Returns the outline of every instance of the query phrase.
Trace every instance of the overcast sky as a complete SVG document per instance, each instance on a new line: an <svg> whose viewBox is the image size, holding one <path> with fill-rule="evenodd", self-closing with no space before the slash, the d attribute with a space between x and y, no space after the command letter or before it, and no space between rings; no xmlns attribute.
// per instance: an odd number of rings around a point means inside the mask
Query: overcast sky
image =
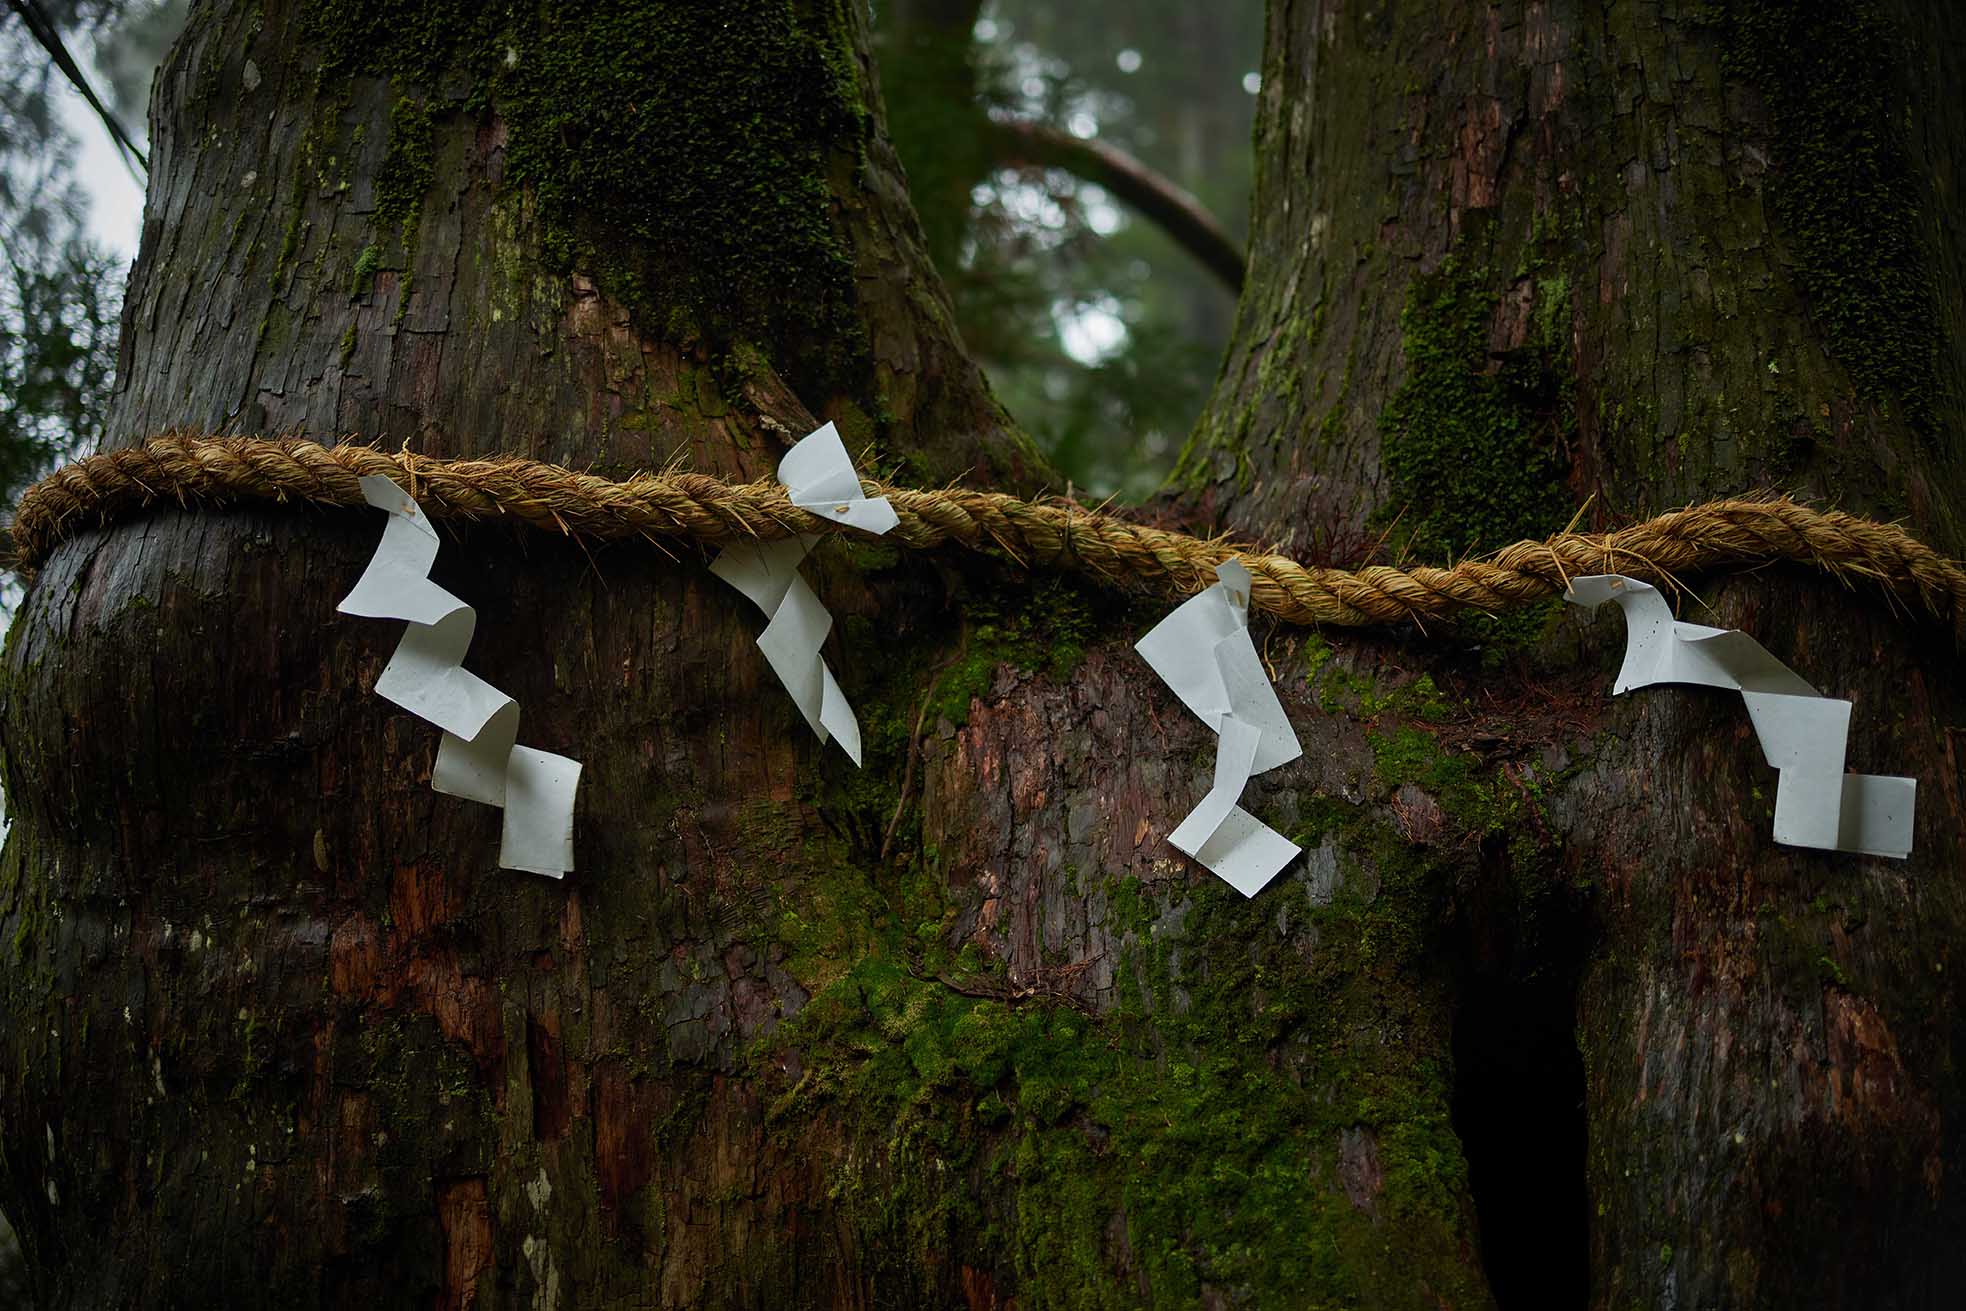
<svg viewBox="0 0 1966 1311"><path fill-rule="evenodd" d="M62 79L53 79L65 124L78 143L75 175L92 197L89 225L91 236L121 253L126 260L134 257L140 232L143 192L131 176L103 126L78 93ZM125 125L140 138L144 125L139 122Z"/></svg>

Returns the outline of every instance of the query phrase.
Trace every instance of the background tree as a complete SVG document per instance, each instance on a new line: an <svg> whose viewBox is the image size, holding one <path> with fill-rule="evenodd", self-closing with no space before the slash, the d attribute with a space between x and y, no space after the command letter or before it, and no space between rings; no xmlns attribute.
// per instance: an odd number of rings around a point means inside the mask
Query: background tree
<svg viewBox="0 0 1966 1311"><path fill-rule="evenodd" d="M1065 476L1095 495L1145 496L1161 483L1212 382L1227 338L1240 269L1252 174L1249 138L1260 47L1261 5L1253 0L1205 7L1165 0L1119 5L1061 5L1042 0L904 0L879 7L875 35L889 120L931 256L949 287L963 339L1009 407Z"/></svg>
<svg viewBox="0 0 1966 1311"><path fill-rule="evenodd" d="M81 231L81 198L74 185L68 157L72 142L56 118L49 93L60 77L25 27L10 14L0 36L0 168L0 394L0 487L9 501L60 454L78 450L98 437L114 361L114 328L121 282L106 257Z"/></svg>
<svg viewBox="0 0 1966 1311"><path fill-rule="evenodd" d="M68 80L47 47L68 51L70 43L92 49L98 71L107 73L104 107L116 125L141 117L152 69L183 17L184 0L132 4L103 0L17 0L0 23L0 437L0 497L10 506L24 487L59 460L98 446L115 366L116 328L125 269L85 228L86 199L76 178L74 134L65 127L56 102Z"/></svg>
<svg viewBox="0 0 1966 1311"><path fill-rule="evenodd" d="M1734 698L1677 690L1606 702L1620 634L1557 612L1427 634L1259 634L1308 753L1251 789L1249 805L1309 848L1279 884L1247 903L1164 846L1209 773L1213 747L1128 650L1163 609L989 564L831 541L809 568L843 630L834 656L869 739L863 774L816 749L752 649L756 621L691 559L470 531L448 542L437 576L481 610L473 667L525 705L526 741L585 760L576 876L561 885L495 870L496 815L429 792L430 732L364 691L396 635L331 611L374 545L367 515L168 512L67 543L39 577L6 650L4 782L21 807L0 864L0 1189L49 1307L244 1300L463 1305L1519 1305L1536 1296L1601 1305L1935 1305L1958 1285L1960 1098L1958 689L1951 646L1866 598L1789 570L1703 584L1710 610L1856 705L1852 766L1921 778L1919 849L1906 863L1792 851L1768 842L1772 786ZM1960 554L1958 159L1958 23L1948 7L1516 5L1360 9L1277 3L1267 19L1248 276L1225 369L1180 468L1186 514L1311 556L1454 550L1774 481L1910 520L1939 548ZM961 349L883 129L863 15L854 5L282 5L200 7L166 67L155 103L153 181L109 441L174 424L358 434L449 456L508 449L619 473L676 459L735 478L767 474L787 439L831 417L882 472L1030 491L1050 478Z"/></svg>

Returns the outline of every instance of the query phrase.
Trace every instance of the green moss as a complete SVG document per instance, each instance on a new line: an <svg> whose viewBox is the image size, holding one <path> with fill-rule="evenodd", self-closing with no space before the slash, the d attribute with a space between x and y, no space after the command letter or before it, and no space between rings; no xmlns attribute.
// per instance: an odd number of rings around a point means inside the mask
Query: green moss
<svg viewBox="0 0 1966 1311"><path fill-rule="evenodd" d="M922 847L919 805L904 805L902 787L917 727L932 735L941 724L964 725L977 698L986 697L1004 670L1068 681L1096 635L1109 632L1124 608L1109 595L1065 577L1022 579L981 567L974 573L977 590L951 599L952 615L960 615L960 639L951 650L957 619L936 622L919 632L898 634L877 616L852 615L841 625L847 649L882 649L887 658L858 666L845 689L859 716L864 769L814 772L801 786L800 801L815 808L832 830L845 839L853 859L869 864L906 861L903 877L921 880L931 901L941 873L933 850ZM825 575L846 564L863 573L914 567L877 547L871 554L832 540L815 555L815 585L824 596L829 586ZM810 949L815 958L824 954L825 937L800 907L789 934L821 933ZM826 864L838 858L815 855L815 863Z"/></svg>
<svg viewBox="0 0 1966 1311"><path fill-rule="evenodd" d="M1358 339L1356 333L1348 342L1343 371L1337 393L1317 428L1320 449L1329 450L1336 446L1349 410L1355 374ZM1324 305L1320 304L1319 313L1322 318Z"/></svg>
<svg viewBox="0 0 1966 1311"><path fill-rule="evenodd" d="M1931 436L1937 399L1940 328L1929 253L1921 232L1923 208L1904 139L1916 108L1906 100L1904 69L1913 57L1902 32L1874 0L1832 5L1746 0L1723 7L1727 71L1754 83L1761 93L1773 128L1774 163L1768 187L1778 228L1793 246L1798 278L1832 354L1849 370L1860 396L1883 409L1895 408L1914 430Z"/></svg>
<svg viewBox="0 0 1966 1311"><path fill-rule="evenodd" d="M1528 653L1533 656L1539 645L1566 613L1566 603L1560 598L1551 598L1492 613L1468 612L1452 620L1453 631L1459 641L1480 652L1483 669L1492 672L1498 670L1510 659Z"/></svg>
<svg viewBox="0 0 1966 1311"><path fill-rule="evenodd" d="M434 174L432 151L433 128L428 106L422 101L401 96L392 109L388 150L375 176L375 220L379 226L397 225L406 257L414 250L422 203L431 186Z"/></svg>
<svg viewBox="0 0 1966 1311"><path fill-rule="evenodd" d="M649 331L726 347L740 341L759 342L798 388L821 392L865 389L871 374L867 342L856 312L852 263L833 227L830 179L854 168L868 126L844 13L826 5L815 10L783 0L747 5L670 5L630 0L566 9L502 3L323 0L305 11L303 29L323 53L323 78L368 74L392 78L399 95L383 209L410 219L431 178L426 97L441 85L467 85L466 117L498 116L507 133L504 186L532 198L543 260L552 269L587 273Z"/></svg>
<svg viewBox="0 0 1966 1311"><path fill-rule="evenodd" d="M1302 1306L1306 1299L1358 1300L1398 1276L1375 1267L1384 1240L1331 1182L1341 1133L1374 1132L1385 1174L1384 1206L1391 1222L1421 1235L1416 1250L1445 1252L1467 1181L1448 1119L1445 1072L1429 1064L1396 1073L1376 1057L1346 1058L1352 1073L1335 1105L1276 1067L1263 1052L1310 1021L1324 1032L1329 980L1295 966L1251 928L1270 915L1218 897L1188 912L1209 921L1198 961L1187 965L1136 940L1128 960L1148 981L1114 1017L1097 1021L1061 1007L1010 1004L962 995L876 951L819 994L770 1041L798 1049L805 1075L774 1107L774 1120L789 1131L821 1113L836 1115L877 1151L835 1175L833 1194L860 1227L879 1236L886 1257L929 1269L978 1239L1007 1266L1021 1304L1036 1307L1194 1306L1205 1286L1232 1290L1238 1306ZM1115 1216L1138 1274L1138 1289L1116 1278ZM1252 995L1270 999L1253 1013Z"/></svg>
<svg viewBox="0 0 1966 1311"><path fill-rule="evenodd" d="M1144 933L1152 922L1152 910L1144 885L1138 877L1128 876L1109 881L1105 890L1107 899L1107 926L1110 931L1122 935Z"/></svg>
<svg viewBox="0 0 1966 1311"><path fill-rule="evenodd" d="M429 1177L460 1173L480 1173L490 1168L490 1144L497 1141L492 1096L469 1052L444 1035L436 1020L425 1013L369 1017L356 1032L337 1033L337 1060L347 1060L357 1082L375 1099L377 1123L385 1129L374 1142L375 1158L386 1184L372 1200L379 1209L377 1224L399 1223L420 1204L427 1206Z"/></svg>
<svg viewBox="0 0 1966 1311"><path fill-rule="evenodd" d="M268 1061L267 1035L262 1032L259 1014L242 1009L237 1016L240 1022L239 1056L235 1068L235 1080L229 1094L230 1100L242 1101L256 1094L256 1085L265 1072Z"/></svg>
<svg viewBox="0 0 1966 1311"><path fill-rule="evenodd" d="M942 719L959 727L967 722L972 702L988 693L1001 668L1042 673L1055 680L1068 680L1100 633L1110 632L1118 610L1111 597L1066 576L1015 578L991 574L977 592L960 602L966 626L962 647L934 679L925 722L931 726ZM917 692L929 682L929 673L904 658L891 667L904 673L904 680L894 680L894 695L905 698L911 685ZM865 633L853 635L876 645L882 640L869 626ZM936 660L934 652L924 652L922 659Z"/></svg>
<svg viewBox="0 0 1966 1311"><path fill-rule="evenodd" d="M972 946L955 947L947 882L932 867L874 869L853 858L850 840L809 845L798 907L781 912L778 930L789 968L814 994L751 1054L759 1078L793 1067L771 1105L771 1122L790 1147L820 1124L854 1144L830 1167L828 1197L865 1254L872 1280L899 1305L935 1302L934 1274L964 1263L989 1271L1000 1292L1030 1307L1192 1306L1214 1291L1240 1307L1378 1304L1411 1287L1411 1268L1390 1269L1379 1259L1389 1241L1426 1266L1430 1282L1457 1304L1481 1300L1462 1269L1467 1173L1449 1114L1452 1073L1442 1062L1447 975L1441 943L1452 919L1445 869L1353 804L1312 797L1299 810L1304 840L1336 844L1343 875L1335 899L1314 907L1289 880L1259 903L1223 890L1083 875L1084 886L1102 890L1117 956L1114 999L1099 1019L1040 1000L1013 1001L1001 967ZM1338 1182L1340 1151L1355 1134L1372 1140L1384 1179L1370 1213L1356 1209ZM1436 783L1483 785L1479 770L1410 744L1408 772ZM1316 954L1277 929L1279 914L1318 925ZM1414 707L1445 701L1430 683L1403 694ZM1170 913L1182 918L1178 934L1156 932Z"/></svg>
<svg viewBox="0 0 1966 1311"><path fill-rule="evenodd" d="M1565 436L1574 427L1565 318L1568 312L1567 283L1557 277L1543 280L1553 303L1538 304L1533 321L1537 339L1494 359L1488 349L1490 326L1498 298L1479 267L1459 254L1413 282L1400 320L1406 377L1382 412L1383 461L1395 493L1382 516L1396 542L1424 560L1443 561L1527 538L1540 538L1562 528L1573 509L1558 460Z"/></svg>
<svg viewBox="0 0 1966 1311"><path fill-rule="evenodd" d="M1374 756L1374 778L1381 788L1390 791L1409 784L1419 787L1438 803L1443 813L1472 838L1506 837L1519 872L1538 873L1547 862L1537 834L1554 831L1541 810L1542 788L1531 770L1508 775L1464 751L1445 747L1429 731L1409 725L1367 734Z"/></svg>
<svg viewBox="0 0 1966 1311"><path fill-rule="evenodd" d="M362 249L351 271L350 280L350 296L360 296L368 294L373 288L375 274L381 264L381 247L372 243Z"/></svg>
<svg viewBox="0 0 1966 1311"><path fill-rule="evenodd" d="M1389 713L1412 717L1431 723L1443 722L1455 712L1455 704L1438 689L1430 674L1423 673L1409 681L1389 688L1381 686L1373 677L1353 672L1335 661L1335 652L1320 634L1307 633L1302 644L1306 683L1317 695L1319 706L1326 714L1343 714L1370 720Z"/></svg>

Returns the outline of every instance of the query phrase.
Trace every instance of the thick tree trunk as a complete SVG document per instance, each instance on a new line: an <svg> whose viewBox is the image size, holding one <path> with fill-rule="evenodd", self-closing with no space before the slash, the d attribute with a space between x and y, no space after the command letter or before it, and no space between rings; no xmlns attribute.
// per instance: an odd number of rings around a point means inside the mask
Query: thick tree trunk
<svg viewBox="0 0 1966 1311"><path fill-rule="evenodd" d="M1966 30L1954 5L1522 4L1363 7L1273 4L1257 142L1259 183L1248 286L1225 374L1182 467L1189 485L1233 526L1315 555L1351 556L1383 535L1423 557L1487 548L1586 519L1604 522L1771 484L1911 523L1949 553L1966 547L1961 432L1966 384L1959 181L1966 158ZM1380 769L1365 798L1426 816L1467 770L1519 791L1523 808L1461 864L1454 930L1467 964L1435 1022L1455 1027L1460 1129L1496 1293L1534 1294L1573 1237L1577 1182L1544 1175L1547 1128L1587 1117L1591 1304L1938 1306L1966 1281L1966 1206L1960 1201L1962 997L1950 953L1965 927L1957 651L1825 579L1775 572L1703 583L1687 617L1748 631L1831 694L1855 701L1850 767L1919 778L1918 850L1905 863L1782 849L1768 840L1774 786L1734 695L1670 688L1603 704L1622 639L1617 621L1552 615L1391 646L1340 641L1327 667L1372 687L1426 673L1470 709L1415 739L1384 714L1363 724ZM1573 1026L1583 1065L1555 1088Z"/></svg>
<svg viewBox="0 0 1966 1311"><path fill-rule="evenodd" d="M0 870L0 1204L20 1229L47 1307L234 1302L474 1306L1482 1305L1540 1291L1599 1305L1933 1305L1959 1281L1962 1001L1948 949L1966 926L1954 655L1942 640L1818 579L1774 571L1702 594L1828 692L1855 700L1852 767L1920 777L1919 848L1906 863L1793 851L1768 841L1773 784L1733 696L1665 688L1606 703L1619 626L1551 615L1439 634L1260 634L1307 755L1253 785L1245 804L1309 848L1285 879L1247 903L1163 842L1208 778L1212 743L1127 650L1160 611L998 569L829 543L807 569L841 625L833 661L867 728L867 771L815 745L753 648L755 617L695 559L473 532L447 538L436 576L481 613L469 665L523 704L522 740L585 761L574 874L563 885L495 869L497 814L429 791L434 732L366 691L397 631L332 613L376 539L368 516L161 513L62 547L30 593L6 654L5 783L17 817ZM1960 38L1946 10L1550 6L1353 7L1272 5L1250 275L1229 367L1186 463L1197 510L1304 552L1360 553L1381 531L1432 554L1562 525L1584 500L1606 518L1776 479L1894 514L1958 553L1959 248ZM754 477L819 416L884 469L1030 491L1042 475L957 346L884 138L857 5L505 7L282 5L201 9L160 84L150 219L129 309L117 442L172 424L358 434L445 455L513 449L616 473L669 460Z"/></svg>

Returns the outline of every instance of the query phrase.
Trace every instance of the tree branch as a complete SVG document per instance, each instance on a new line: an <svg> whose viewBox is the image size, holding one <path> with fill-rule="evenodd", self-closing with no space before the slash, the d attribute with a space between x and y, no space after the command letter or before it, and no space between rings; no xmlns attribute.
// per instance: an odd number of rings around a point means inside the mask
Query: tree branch
<svg viewBox="0 0 1966 1311"><path fill-rule="evenodd" d="M1240 246L1194 196L1128 153L1101 141L1081 139L1044 123L1027 120L992 120L989 136L996 159L1002 164L1057 167L1104 187L1166 233L1234 291L1240 292L1245 273L1245 258Z"/></svg>
<svg viewBox="0 0 1966 1311"><path fill-rule="evenodd" d="M133 158L147 174L148 164L146 155L139 149L114 115L99 98L64 43L57 28L37 0L8 0L9 8L19 15L33 37L41 45L60 71L96 114L124 157L126 165ZM136 178L140 186L144 179Z"/></svg>

